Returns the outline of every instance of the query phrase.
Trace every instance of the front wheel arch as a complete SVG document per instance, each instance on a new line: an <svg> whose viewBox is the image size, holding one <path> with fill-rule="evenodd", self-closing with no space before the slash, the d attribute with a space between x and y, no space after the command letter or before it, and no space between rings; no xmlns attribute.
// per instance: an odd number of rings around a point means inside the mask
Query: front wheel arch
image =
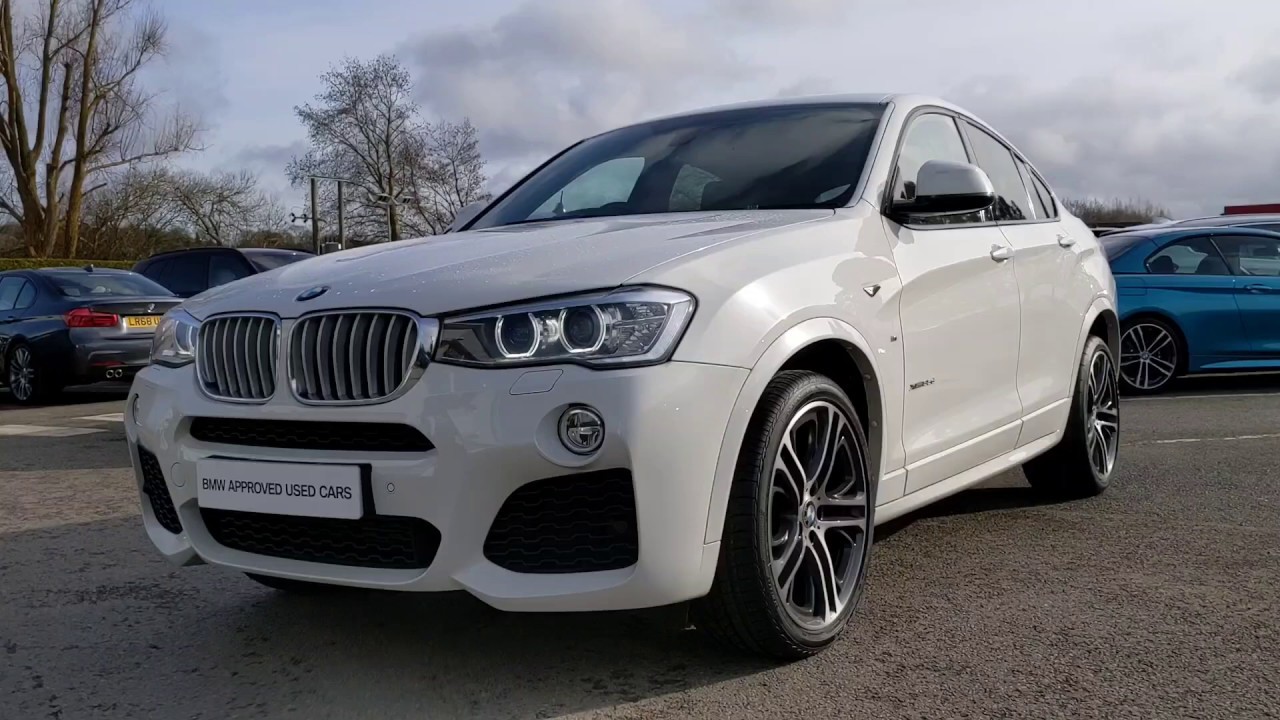
<svg viewBox="0 0 1280 720"><path fill-rule="evenodd" d="M891 452L885 427L896 427L900 420L901 406L885 389L886 378L877 365L867 339L848 323L835 318L819 317L799 322L777 337L755 364L736 400L723 437L714 477L704 540L708 543L720 541L726 515L730 489L749 421L756 411L768 385L782 369L815 369L794 367L795 362L809 353L830 357L829 348L842 349L861 373L862 398L853 398L860 412L865 407L867 417L862 417L866 433L873 477L878 483L883 471L884 458Z"/></svg>

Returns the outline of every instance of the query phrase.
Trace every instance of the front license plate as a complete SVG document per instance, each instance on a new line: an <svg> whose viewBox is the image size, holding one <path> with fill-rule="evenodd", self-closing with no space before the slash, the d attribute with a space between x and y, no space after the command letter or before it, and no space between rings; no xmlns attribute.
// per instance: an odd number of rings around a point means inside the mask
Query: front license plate
<svg viewBox="0 0 1280 720"><path fill-rule="evenodd" d="M126 327L132 329L153 329L159 325L161 316L126 316L125 321Z"/></svg>
<svg viewBox="0 0 1280 720"><path fill-rule="evenodd" d="M359 519L363 513L360 467L350 465L332 465L272 463L219 459L205 459L197 462L197 496L200 507L260 513L330 518Z"/></svg>

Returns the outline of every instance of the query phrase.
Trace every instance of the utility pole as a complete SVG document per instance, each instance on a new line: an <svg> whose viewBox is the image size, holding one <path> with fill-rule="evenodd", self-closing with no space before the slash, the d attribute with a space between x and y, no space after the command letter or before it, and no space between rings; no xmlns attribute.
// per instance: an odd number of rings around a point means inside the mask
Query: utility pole
<svg viewBox="0 0 1280 720"><path fill-rule="evenodd" d="M317 177L310 177L310 208L313 249L316 255L321 254L318 212L317 185Z"/></svg>
<svg viewBox="0 0 1280 720"><path fill-rule="evenodd" d="M344 189L345 181L339 180L337 183L337 221L338 243L340 249L345 249L344 212Z"/></svg>

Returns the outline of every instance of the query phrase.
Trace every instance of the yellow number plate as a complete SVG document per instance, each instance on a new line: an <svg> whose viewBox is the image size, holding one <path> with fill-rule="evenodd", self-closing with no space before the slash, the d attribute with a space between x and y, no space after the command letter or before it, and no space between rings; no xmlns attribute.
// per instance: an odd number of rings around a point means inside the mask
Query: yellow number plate
<svg viewBox="0 0 1280 720"><path fill-rule="evenodd" d="M155 328L160 322L161 316L132 316L125 318L125 323L127 328L136 328L140 329L151 328Z"/></svg>

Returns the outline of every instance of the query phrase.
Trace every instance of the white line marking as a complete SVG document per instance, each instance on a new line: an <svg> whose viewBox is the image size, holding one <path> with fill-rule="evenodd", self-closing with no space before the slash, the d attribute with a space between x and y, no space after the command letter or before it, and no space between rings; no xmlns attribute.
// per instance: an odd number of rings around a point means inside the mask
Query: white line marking
<svg viewBox="0 0 1280 720"><path fill-rule="evenodd" d="M1123 398L1121 402L1139 402L1160 401L1206 399L1261 397L1280 396L1280 392L1257 392L1253 393L1234 393L1212 394L1170 395L1165 396L1135 397Z"/></svg>
<svg viewBox="0 0 1280 720"><path fill-rule="evenodd" d="M95 428L56 427L23 425L0 425L0 436L52 437L67 437L105 432L103 429Z"/></svg>
<svg viewBox="0 0 1280 720"><path fill-rule="evenodd" d="M1211 438L1186 438L1168 439L1148 441L1140 441L1124 444L1129 446L1150 445L1159 445L1193 443L1204 442L1232 442L1252 440L1280 439L1280 433L1273 433L1271 434L1261 434Z"/></svg>
<svg viewBox="0 0 1280 720"><path fill-rule="evenodd" d="M124 422L124 413L110 413L101 415L77 417L73 419L80 420L91 421L114 422Z"/></svg>

